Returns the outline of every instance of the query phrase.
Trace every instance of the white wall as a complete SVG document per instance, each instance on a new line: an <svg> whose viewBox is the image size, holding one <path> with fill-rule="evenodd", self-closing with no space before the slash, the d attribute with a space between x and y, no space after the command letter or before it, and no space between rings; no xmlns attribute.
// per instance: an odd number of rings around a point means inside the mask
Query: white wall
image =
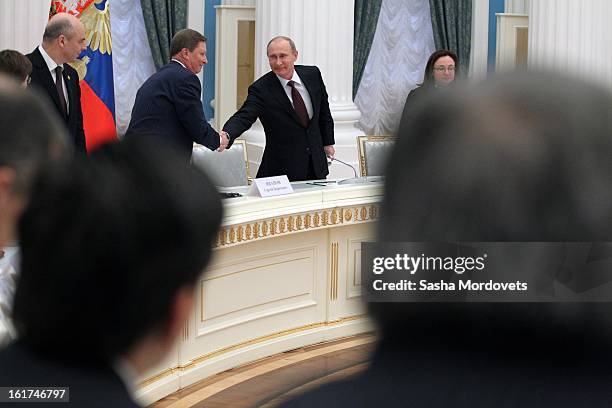
<svg viewBox="0 0 612 408"><path fill-rule="evenodd" d="M0 6L0 50L5 49L15 49L25 54L30 52L41 42L50 7L50 0L2 0Z"/></svg>

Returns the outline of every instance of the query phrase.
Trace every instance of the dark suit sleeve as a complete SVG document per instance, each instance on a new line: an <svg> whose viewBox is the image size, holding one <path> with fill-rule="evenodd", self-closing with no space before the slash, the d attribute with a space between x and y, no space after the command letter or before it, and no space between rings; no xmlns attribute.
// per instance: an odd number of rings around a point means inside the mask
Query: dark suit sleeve
<svg viewBox="0 0 612 408"><path fill-rule="evenodd" d="M264 99L262 89L256 83L249 86L247 99L236 113L230 117L223 127L223 130L227 132L231 139L230 145L234 140L251 127L263 111L264 107Z"/></svg>
<svg viewBox="0 0 612 408"><path fill-rule="evenodd" d="M322 78L321 73L317 67L317 71L319 78L321 86L321 90L320 111L319 123L323 145L324 146L331 145L335 145L334 132L334 124L330 109L329 107L328 96L325 85Z"/></svg>
<svg viewBox="0 0 612 408"><path fill-rule="evenodd" d="M201 86L197 77L194 75L178 84L176 92L175 105L177 116L194 142L198 143L207 147L212 150L216 150L220 145L220 140L219 135L210 125L205 118L200 97L201 93Z"/></svg>

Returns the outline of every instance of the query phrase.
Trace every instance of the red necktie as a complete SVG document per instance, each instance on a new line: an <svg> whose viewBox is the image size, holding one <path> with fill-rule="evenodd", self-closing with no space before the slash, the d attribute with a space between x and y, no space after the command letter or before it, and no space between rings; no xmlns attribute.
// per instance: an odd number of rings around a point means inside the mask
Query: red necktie
<svg viewBox="0 0 612 408"><path fill-rule="evenodd" d="M55 84L59 95L60 105L62 112L66 118L67 114L67 106L62 83L62 68L63 67L59 66L55 68L56 78Z"/></svg>
<svg viewBox="0 0 612 408"><path fill-rule="evenodd" d="M295 87L295 82L291 80L286 85L291 87L291 93L293 101L293 105L302 125L307 129L310 120L308 114L304 101L299 92Z"/></svg>

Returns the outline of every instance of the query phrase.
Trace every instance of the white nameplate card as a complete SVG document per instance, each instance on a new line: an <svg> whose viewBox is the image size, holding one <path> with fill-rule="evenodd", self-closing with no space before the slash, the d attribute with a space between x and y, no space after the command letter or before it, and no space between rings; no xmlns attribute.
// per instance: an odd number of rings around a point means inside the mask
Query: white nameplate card
<svg viewBox="0 0 612 408"><path fill-rule="evenodd" d="M248 192L248 196L270 197L293 193L293 189L286 175L279 176L260 178L255 179Z"/></svg>

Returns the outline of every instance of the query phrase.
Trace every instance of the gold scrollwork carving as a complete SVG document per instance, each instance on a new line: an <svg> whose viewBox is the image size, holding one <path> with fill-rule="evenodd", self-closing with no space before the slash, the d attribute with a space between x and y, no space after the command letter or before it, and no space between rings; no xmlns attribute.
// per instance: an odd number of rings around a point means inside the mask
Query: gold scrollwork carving
<svg viewBox="0 0 612 408"><path fill-rule="evenodd" d="M344 213L344 220L347 222L351 221L353 215L351 210L349 209L343 211Z"/></svg>
<svg viewBox="0 0 612 408"><path fill-rule="evenodd" d="M237 229L237 241L240 242L243 240L243 226L239 226Z"/></svg>
<svg viewBox="0 0 612 408"><path fill-rule="evenodd" d="M291 217L288 217L288 232L295 231L295 219L292 215Z"/></svg>
<svg viewBox="0 0 612 408"><path fill-rule="evenodd" d="M271 235L275 235L276 233L276 226L277 222L274 218L271 222L270 228L271 230Z"/></svg>
<svg viewBox="0 0 612 408"><path fill-rule="evenodd" d="M334 225L338 223L338 213L336 209L333 209L331 213L331 224Z"/></svg>
<svg viewBox="0 0 612 408"><path fill-rule="evenodd" d="M367 220L367 208L365 207L361 207L360 213L361 217L362 222L363 221Z"/></svg>
<svg viewBox="0 0 612 408"><path fill-rule="evenodd" d="M219 231L213 244L214 247L222 247L228 245L256 240L262 238L315 228L319 228L323 226L334 226L339 224L365 222L378 219L380 216L380 206L377 204L368 204L364 205L328 209L284 216L265 220L225 227Z"/></svg>
<svg viewBox="0 0 612 408"><path fill-rule="evenodd" d="M301 230L303 227L303 223L302 218L299 214L296 218L296 228L297 230Z"/></svg>
<svg viewBox="0 0 612 408"><path fill-rule="evenodd" d="M376 205L371 205L370 208L370 215L371 219L376 219L378 215L378 209Z"/></svg>

